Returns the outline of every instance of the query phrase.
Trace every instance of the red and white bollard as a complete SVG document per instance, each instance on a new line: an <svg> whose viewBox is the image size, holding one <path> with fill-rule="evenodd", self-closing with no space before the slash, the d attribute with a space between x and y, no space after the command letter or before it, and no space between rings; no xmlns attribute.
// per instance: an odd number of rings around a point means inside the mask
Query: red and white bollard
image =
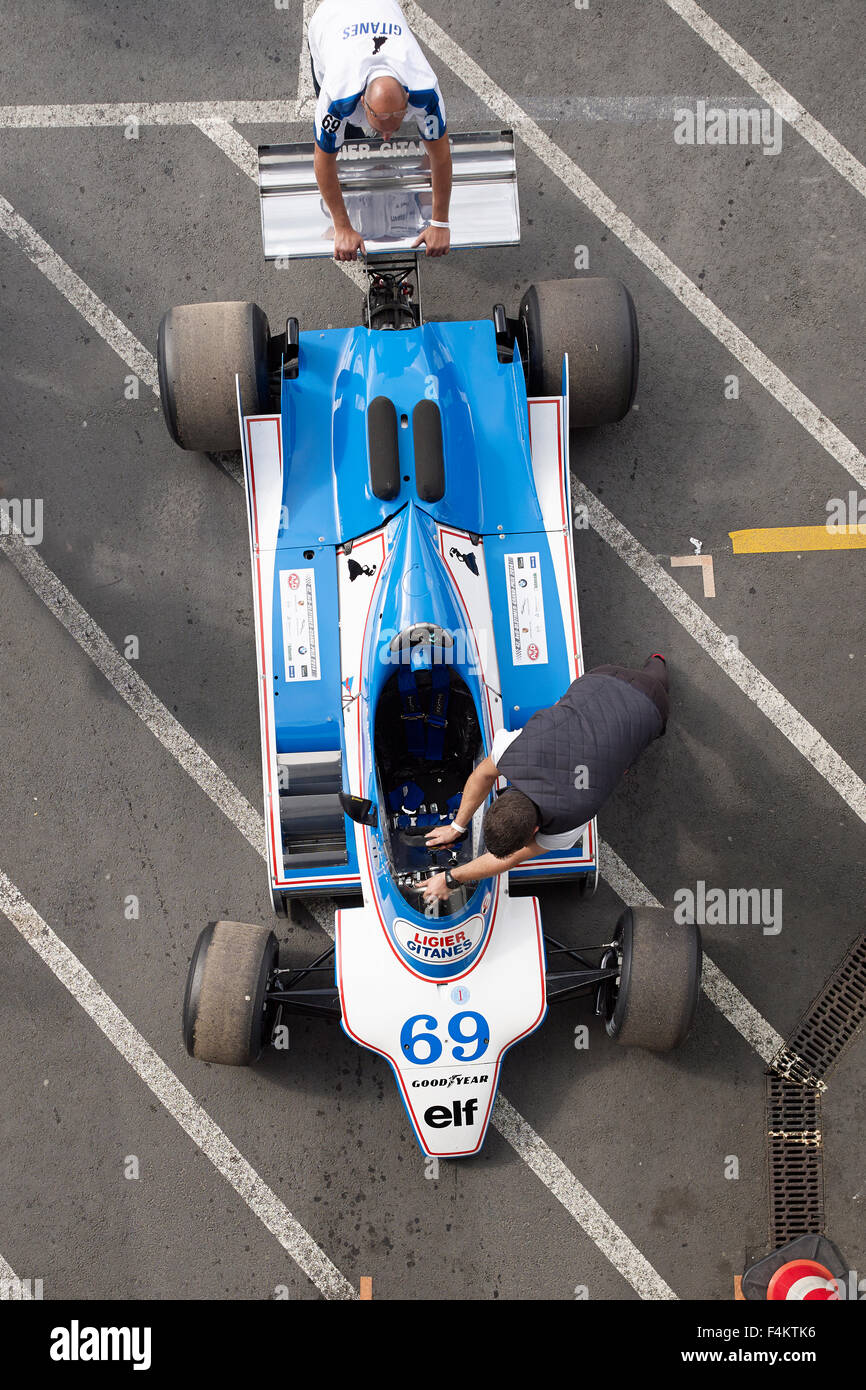
<svg viewBox="0 0 866 1390"><path fill-rule="evenodd" d="M790 1300L839 1300L838 1282L829 1269L816 1261L808 1259L797 1259L783 1265L770 1278L766 1294L767 1300L785 1301Z"/></svg>

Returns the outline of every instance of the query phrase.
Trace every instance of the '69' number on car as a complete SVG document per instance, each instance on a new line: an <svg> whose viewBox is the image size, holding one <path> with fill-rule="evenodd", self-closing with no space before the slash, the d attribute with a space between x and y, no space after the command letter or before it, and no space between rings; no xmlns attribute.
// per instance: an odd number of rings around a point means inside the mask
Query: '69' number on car
<svg viewBox="0 0 866 1390"><path fill-rule="evenodd" d="M485 1018L477 1012L465 1011L454 1015L448 1021L447 1030L452 1043L451 1052L455 1060L463 1062L474 1062L482 1056L489 1043L489 1026ZM402 1027L400 1037L401 1049L413 1063L420 1065L432 1064L438 1060L443 1050L443 1044L434 1031L438 1026L437 1019L429 1015L415 1015L408 1019Z"/></svg>

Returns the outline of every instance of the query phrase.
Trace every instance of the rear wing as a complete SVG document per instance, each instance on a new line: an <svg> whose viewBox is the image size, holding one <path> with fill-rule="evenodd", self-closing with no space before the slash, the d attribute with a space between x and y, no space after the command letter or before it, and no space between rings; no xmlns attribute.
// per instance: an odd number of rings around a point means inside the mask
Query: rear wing
<svg viewBox="0 0 866 1390"><path fill-rule="evenodd" d="M337 156L341 186L351 223L364 238L368 254L407 251L432 216L432 190L429 158L423 141L416 138L345 142ZM452 156L453 184L449 217L452 249L520 244L520 225L513 131L459 134L449 135ZM333 256L333 224L314 177L314 143L266 145L258 149L260 199L264 257L269 260Z"/></svg>

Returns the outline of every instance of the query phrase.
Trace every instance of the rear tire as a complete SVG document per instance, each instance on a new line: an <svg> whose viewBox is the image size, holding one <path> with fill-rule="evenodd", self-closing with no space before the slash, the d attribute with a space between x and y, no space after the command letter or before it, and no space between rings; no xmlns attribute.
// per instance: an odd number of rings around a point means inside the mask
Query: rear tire
<svg viewBox="0 0 866 1390"><path fill-rule="evenodd" d="M210 453L237 450L240 446L235 376L239 375L244 414L268 413L270 408L268 370L269 324L260 307L250 302L224 302L176 306L163 315L158 334L157 357L161 401L166 424L174 442L184 449Z"/></svg>
<svg viewBox="0 0 866 1390"><path fill-rule="evenodd" d="M639 341L636 312L628 289L618 280L608 277L588 277L579 279L539 282L529 287L520 303L519 318L521 329L518 340L527 365L527 391L530 396L561 396L562 358L566 352L569 358L569 420L571 427L590 427L619 421L630 411L638 385Z"/></svg>
<svg viewBox="0 0 866 1390"><path fill-rule="evenodd" d="M259 1059L265 1039L265 997L269 978L277 964L278 940L268 928L236 922L220 921L208 925L198 939L189 969L183 1009L184 1042L190 1055L200 1060L228 1065L246 1065Z"/></svg>
<svg viewBox="0 0 866 1390"><path fill-rule="evenodd" d="M702 954L700 933L697 926L677 924L669 910L639 907L626 909L619 918L614 938L621 954L619 987L609 990L605 1014L605 1024L608 1034L624 1045L642 1047L657 1051L669 1051L683 1042L691 1029L700 993Z"/></svg>

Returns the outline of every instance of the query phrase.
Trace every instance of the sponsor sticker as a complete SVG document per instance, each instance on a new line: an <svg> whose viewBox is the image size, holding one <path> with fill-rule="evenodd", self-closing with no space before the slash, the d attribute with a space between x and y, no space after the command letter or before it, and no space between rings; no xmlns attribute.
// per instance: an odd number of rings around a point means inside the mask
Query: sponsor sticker
<svg viewBox="0 0 866 1390"><path fill-rule="evenodd" d="M481 1073L454 1073L442 1076L425 1077L412 1080L411 1084L412 1088L421 1089L440 1087L451 1088L455 1086L475 1086L488 1084L490 1072Z"/></svg>
<svg viewBox="0 0 866 1390"><path fill-rule="evenodd" d="M548 663L547 640L542 585L538 552L506 554L505 560L512 656L514 666L538 666Z"/></svg>
<svg viewBox="0 0 866 1390"><path fill-rule="evenodd" d="M312 567L280 571L280 587L286 679L290 682L321 680L315 572Z"/></svg>
<svg viewBox="0 0 866 1390"><path fill-rule="evenodd" d="M394 932L399 945L410 958L433 964L458 963L473 952L480 942L484 927L483 917L478 915L453 928L437 931L417 927L403 919L397 919L394 924Z"/></svg>
<svg viewBox="0 0 866 1390"><path fill-rule="evenodd" d="M478 1108L478 1101L474 1098L470 1098L464 1101L455 1100L451 1106L439 1105L429 1107L424 1113L424 1123L432 1128L459 1127L463 1126L472 1127L476 1123Z"/></svg>

